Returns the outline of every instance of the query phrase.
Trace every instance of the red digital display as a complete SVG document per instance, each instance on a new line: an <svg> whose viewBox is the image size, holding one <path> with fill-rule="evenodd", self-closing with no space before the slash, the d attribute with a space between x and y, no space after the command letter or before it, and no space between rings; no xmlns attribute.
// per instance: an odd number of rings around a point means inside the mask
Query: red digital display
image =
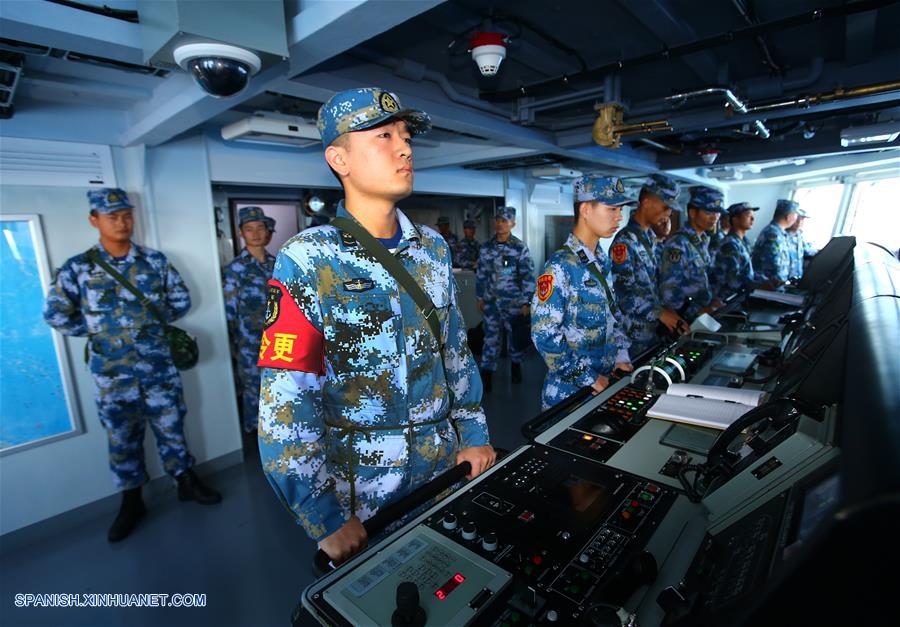
<svg viewBox="0 0 900 627"><path fill-rule="evenodd" d="M456 573L433 594L440 600L443 600L462 583L465 581L465 577L460 573Z"/></svg>

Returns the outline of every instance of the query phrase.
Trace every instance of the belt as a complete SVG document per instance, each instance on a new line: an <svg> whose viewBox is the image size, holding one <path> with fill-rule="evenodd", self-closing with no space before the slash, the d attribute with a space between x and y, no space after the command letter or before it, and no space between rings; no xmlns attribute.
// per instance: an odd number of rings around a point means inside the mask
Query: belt
<svg viewBox="0 0 900 627"><path fill-rule="evenodd" d="M393 431L406 430L409 448L411 452L416 438L415 429L422 427L431 426L450 421L449 415L442 418L423 422L389 425L374 425L370 426L358 425L349 422L333 423L325 421L326 430L333 430L333 434L340 439L349 436L350 448L350 456L348 466L348 481L350 485L350 503L351 515L355 515L356 511L355 466L356 461L355 456L354 440L357 433L362 433L367 442L371 442L372 432L383 431Z"/></svg>

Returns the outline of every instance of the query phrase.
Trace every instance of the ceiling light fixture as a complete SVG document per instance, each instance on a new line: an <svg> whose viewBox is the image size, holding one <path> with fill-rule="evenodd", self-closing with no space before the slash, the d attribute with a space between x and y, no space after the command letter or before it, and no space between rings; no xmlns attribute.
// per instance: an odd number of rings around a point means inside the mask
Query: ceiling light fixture
<svg viewBox="0 0 900 627"><path fill-rule="evenodd" d="M840 134L841 147L846 147L879 143L888 143L897 139L900 134L900 122L891 121L872 125L847 128L842 130Z"/></svg>

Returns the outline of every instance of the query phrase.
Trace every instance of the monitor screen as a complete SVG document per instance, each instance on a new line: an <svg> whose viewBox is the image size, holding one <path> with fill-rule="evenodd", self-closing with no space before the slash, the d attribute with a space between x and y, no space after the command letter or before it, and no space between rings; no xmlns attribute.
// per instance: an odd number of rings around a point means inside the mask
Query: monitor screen
<svg viewBox="0 0 900 627"><path fill-rule="evenodd" d="M788 560L811 540L826 520L833 516L840 502L841 490L840 475L834 473L801 492L799 507L799 519L795 524L794 532L791 536L793 540L784 547L782 558Z"/></svg>

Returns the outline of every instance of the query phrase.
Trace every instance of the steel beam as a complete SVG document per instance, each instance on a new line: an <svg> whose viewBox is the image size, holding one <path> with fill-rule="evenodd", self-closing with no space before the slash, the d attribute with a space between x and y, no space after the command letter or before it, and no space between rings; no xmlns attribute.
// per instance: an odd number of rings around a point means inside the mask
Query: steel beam
<svg viewBox="0 0 900 627"><path fill-rule="evenodd" d="M4 38L111 59L122 62L143 65L143 53L139 24L123 21L49 2L25 1L4 1L0 10L0 33Z"/></svg>
<svg viewBox="0 0 900 627"><path fill-rule="evenodd" d="M640 2L629 0L617 0L620 7L626 11L653 34L661 42L668 47L698 40L699 36L686 20L678 17L669 0L647 0ZM705 83L714 84L718 83L718 63L714 55L708 51L702 51L684 56L681 60Z"/></svg>
<svg viewBox="0 0 900 627"><path fill-rule="evenodd" d="M334 92L355 84L377 84L396 92L405 106L423 110L429 113L436 127L487 138L503 144L590 162L602 166L609 166L642 172L655 171L657 167L653 156L633 150L612 150L599 147L571 148L558 146L552 133L515 125L506 118L450 102L441 90L427 82L419 83L400 78L380 66L362 64L349 67L330 67L338 64L330 64L315 71L273 87L281 93L303 97L313 88Z"/></svg>
<svg viewBox="0 0 900 627"><path fill-rule="evenodd" d="M194 85L184 73L174 73L155 89L153 97L147 102L135 105L129 112L130 126L121 136L121 143L125 146L139 144L157 145L224 112L261 93L274 90L273 86L292 76L309 69L439 4L445 0L381 2L374 0L348 0L337 2L326 0L304 0L299 3L300 12L289 20L288 32L290 59L272 66L253 78L248 88L237 96L225 99L213 98ZM359 85L371 84L370 80L363 80Z"/></svg>

